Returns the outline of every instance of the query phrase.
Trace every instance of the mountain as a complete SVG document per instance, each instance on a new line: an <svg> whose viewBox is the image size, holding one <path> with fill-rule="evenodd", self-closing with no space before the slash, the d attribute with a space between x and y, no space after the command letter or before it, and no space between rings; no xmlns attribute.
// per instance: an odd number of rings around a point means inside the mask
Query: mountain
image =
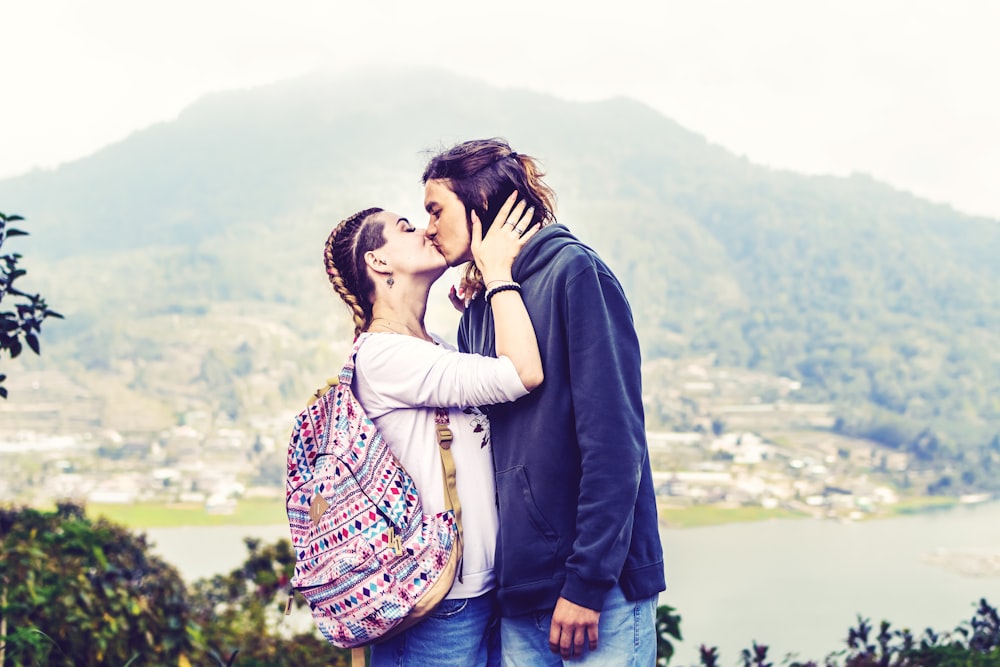
<svg viewBox="0 0 1000 667"><path fill-rule="evenodd" d="M19 247L35 286L68 320L47 326L43 344L51 345L39 365L53 364L87 376L96 388L102 373L117 377L122 393L168 404L167 421L199 404L198 394L225 394L228 414L274 408L317 379L316 364L332 364L349 329L346 313L326 287L320 256L325 237L338 220L361 208L377 204L422 221L419 175L430 152L463 139L503 135L519 151L540 158L559 197L558 217L610 261L630 295L646 359L711 353L717 364L764 370L802 380L806 397L836 402L845 425L905 424L898 437L929 428L954 443L981 443L997 432L1000 414L1000 224L922 200L858 174L847 178L802 175L755 166L632 99L579 104L524 90L492 87L438 70L372 70L347 76L322 73L259 88L213 94L188 107L176 120L152 126L73 164L0 181L0 211L24 215L30 236ZM454 314L436 304L431 315L443 328L454 327ZM279 385L284 392L257 405L249 398ZM230 337L213 340L210 334L226 330ZM233 374L238 357L246 375Z"/></svg>

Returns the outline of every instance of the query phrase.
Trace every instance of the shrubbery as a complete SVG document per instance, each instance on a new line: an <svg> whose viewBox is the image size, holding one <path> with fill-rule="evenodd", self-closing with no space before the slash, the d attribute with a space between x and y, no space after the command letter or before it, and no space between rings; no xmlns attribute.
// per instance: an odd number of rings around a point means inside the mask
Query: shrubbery
<svg viewBox="0 0 1000 667"><path fill-rule="evenodd" d="M0 508L0 666L49 665L54 667L198 665L333 667L348 665L348 652L333 648L314 631L297 634L281 620L295 558L287 539L268 545L247 539L248 557L238 569L186 586L175 568L151 554L145 537L102 519L90 520L79 505L63 504L48 512L27 508ZM845 649L818 660L782 662L793 667L1000 667L1000 614L983 598L971 620L944 634L928 629L920 637L894 628L885 620L877 628L862 617L848 633ZM668 665L674 653L673 640L681 640L681 616L665 604L657 609L658 667ZM745 667L774 667L766 645L755 643L737 657ZM704 667L726 666L715 647L700 647L700 664ZM209 558L211 545L204 545Z"/></svg>
<svg viewBox="0 0 1000 667"><path fill-rule="evenodd" d="M53 513L27 508L0 508L0 667L43 665L58 667L176 665L180 667L236 664L240 667L291 665L298 667L334 667L348 664L346 655L312 633L296 636L282 629L279 597L287 599L288 583L295 562L287 541L264 547L248 539L249 557L240 569L186 586L176 569L151 554L145 537L106 521L88 519L79 505L61 504ZM211 545L205 545L206 557L211 556Z"/></svg>

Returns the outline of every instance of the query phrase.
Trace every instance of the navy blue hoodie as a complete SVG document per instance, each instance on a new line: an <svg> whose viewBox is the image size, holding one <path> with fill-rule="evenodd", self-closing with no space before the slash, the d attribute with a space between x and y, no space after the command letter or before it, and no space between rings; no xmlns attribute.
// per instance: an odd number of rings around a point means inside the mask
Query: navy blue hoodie
<svg viewBox="0 0 1000 667"><path fill-rule="evenodd" d="M640 352L631 312L620 283L599 257L560 224L544 227L523 249L512 268L538 338L545 377L542 385L517 402L489 407L500 521L496 560L502 614L509 616L552 609L559 597L599 611L607 592L618 582L630 600L647 598L665 589L664 567L644 424L641 389ZM490 308L481 294L466 308L457 335L461 350L494 356L494 330Z"/></svg>

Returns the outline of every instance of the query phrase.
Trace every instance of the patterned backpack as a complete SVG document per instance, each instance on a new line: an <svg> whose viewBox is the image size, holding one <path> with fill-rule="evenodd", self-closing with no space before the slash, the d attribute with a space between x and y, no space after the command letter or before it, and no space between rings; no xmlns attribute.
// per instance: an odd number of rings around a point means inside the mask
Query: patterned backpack
<svg viewBox="0 0 1000 667"><path fill-rule="evenodd" d="M357 352L366 336L360 336L338 378L316 393L316 400L296 418L289 445L286 484L286 508L297 562L291 584L309 603L315 623L329 642L341 648L358 648L401 631L427 615L449 592L461 559L460 510L454 484L455 476L447 409L438 409L436 418L439 447L445 476L446 511L433 515L424 514L415 483L390 450L373 422L369 419L351 389Z"/></svg>

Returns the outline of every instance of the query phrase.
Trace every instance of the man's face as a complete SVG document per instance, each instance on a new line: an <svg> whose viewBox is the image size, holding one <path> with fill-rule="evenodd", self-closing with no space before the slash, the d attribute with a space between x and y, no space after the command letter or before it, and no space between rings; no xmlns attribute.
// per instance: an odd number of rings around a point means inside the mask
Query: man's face
<svg viewBox="0 0 1000 667"><path fill-rule="evenodd" d="M426 181L424 206L429 216L426 234L446 260L449 266L455 266L473 259L471 249L471 235L467 218L466 208L444 180L434 179Z"/></svg>

